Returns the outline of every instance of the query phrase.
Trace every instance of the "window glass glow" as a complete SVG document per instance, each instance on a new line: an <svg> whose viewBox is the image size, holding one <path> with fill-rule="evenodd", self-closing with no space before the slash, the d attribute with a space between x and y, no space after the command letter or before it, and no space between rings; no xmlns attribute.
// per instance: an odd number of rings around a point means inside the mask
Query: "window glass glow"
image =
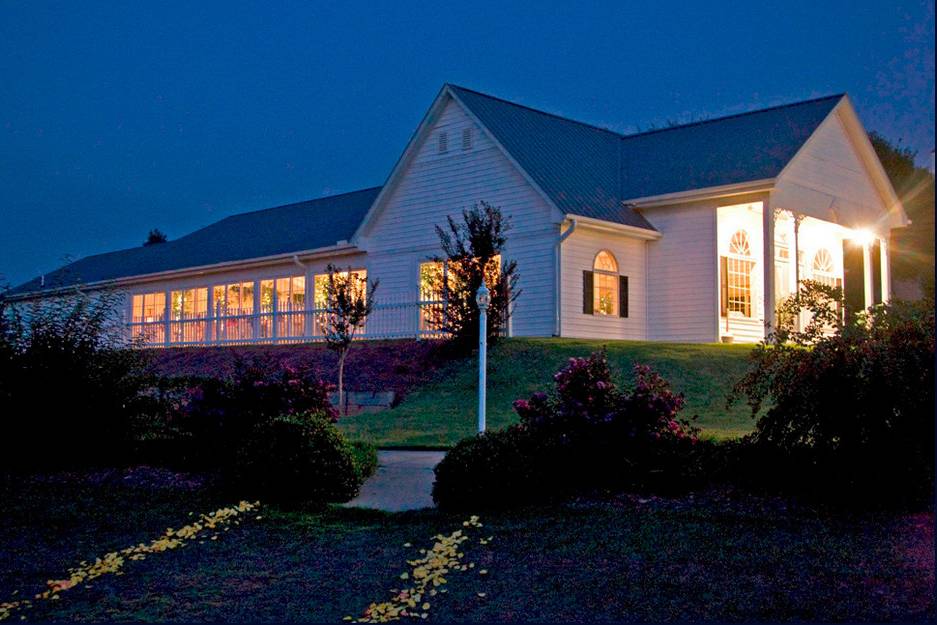
<svg viewBox="0 0 937 625"><path fill-rule="evenodd" d="M593 266L594 273L593 282L593 313L599 315L613 316L618 314L618 264L615 258L610 252L603 250L596 255Z"/></svg>

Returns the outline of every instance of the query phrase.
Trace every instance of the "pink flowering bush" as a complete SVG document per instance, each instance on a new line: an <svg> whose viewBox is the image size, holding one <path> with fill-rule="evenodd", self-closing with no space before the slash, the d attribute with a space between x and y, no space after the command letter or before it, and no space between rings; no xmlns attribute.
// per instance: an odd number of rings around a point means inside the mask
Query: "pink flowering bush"
<svg viewBox="0 0 937 625"><path fill-rule="evenodd" d="M636 364L633 369L635 382L632 388L621 390L613 382L605 351L601 350L585 358L570 358L567 365L554 375L555 388L552 396L539 391L526 400L516 400L513 405L523 425L533 430L560 432L569 440L596 435L602 437L611 436L617 441L636 439L643 441L667 439L684 439L690 442L697 441L698 431L678 415L685 405L684 397L672 391L668 382L649 366Z"/></svg>
<svg viewBox="0 0 937 625"><path fill-rule="evenodd" d="M687 489L699 483L701 476L698 430L679 415L685 404L683 396L672 391L668 382L647 365L634 365L635 382L630 388L621 389L614 383L604 349L584 358L571 358L565 367L555 374L553 392L538 392L513 404L521 422L515 426L461 441L436 468L435 500L443 508L507 507L602 488L638 488L659 491Z"/></svg>

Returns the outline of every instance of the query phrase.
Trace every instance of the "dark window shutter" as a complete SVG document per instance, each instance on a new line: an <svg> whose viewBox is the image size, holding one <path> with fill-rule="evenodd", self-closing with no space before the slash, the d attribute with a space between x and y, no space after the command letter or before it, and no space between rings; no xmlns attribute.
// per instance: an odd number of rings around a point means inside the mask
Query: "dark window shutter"
<svg viewBox="0 0 937 625"><path fill-rule="evenodd" d="M583 271L583 314L594 314L594 275L592 271L587 271Z"/></svg>
<svg viewBox="0 0 937 625"><path fill-rule="evenodd" d="M725 255L720 258L720 273L721 309L721 316L726 317L728 310L728 259Z"/></svg>
<svg viewBox="0 0 937 625"><path fill-rule="evenodd" d="M619 316L626 319L629 315L629 304L628 281L628 276L619 276Z"/></svg>

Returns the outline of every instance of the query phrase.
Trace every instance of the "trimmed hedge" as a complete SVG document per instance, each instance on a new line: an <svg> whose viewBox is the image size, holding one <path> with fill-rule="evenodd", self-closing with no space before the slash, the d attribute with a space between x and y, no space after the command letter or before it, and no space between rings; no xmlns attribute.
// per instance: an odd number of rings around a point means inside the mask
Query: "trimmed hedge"
<svg viewBox="0 0 937 625"><path fill-rule="evenodd" d="M349 444L326 416L315 414L302 416L280 417L257 425L238 450L231 484L243 497L258 498L265 502L288 506L316 506L347 501L355 496L364 480L374 469L376 458L375 450Z"/></svg>

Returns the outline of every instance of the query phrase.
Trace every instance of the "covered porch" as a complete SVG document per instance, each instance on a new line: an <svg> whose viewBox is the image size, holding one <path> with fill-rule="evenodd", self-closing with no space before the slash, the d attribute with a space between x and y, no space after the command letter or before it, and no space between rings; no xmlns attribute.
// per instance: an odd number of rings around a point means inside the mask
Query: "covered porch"
<svg viewBox="0 0 937 625"><path fill-rule="evenodd" d="M773 201L773 196L769 195L761 200L721 206L716 209L718 269L718 336L722 342L758 342L776 322L777 305L797 291L797 285L808 279L844 289L847 311L857 311L888 300L891 292L887 244L888 230L871 222L865 227L837 223L835 212L827 220L811 215L795 206Z"/></svg>

